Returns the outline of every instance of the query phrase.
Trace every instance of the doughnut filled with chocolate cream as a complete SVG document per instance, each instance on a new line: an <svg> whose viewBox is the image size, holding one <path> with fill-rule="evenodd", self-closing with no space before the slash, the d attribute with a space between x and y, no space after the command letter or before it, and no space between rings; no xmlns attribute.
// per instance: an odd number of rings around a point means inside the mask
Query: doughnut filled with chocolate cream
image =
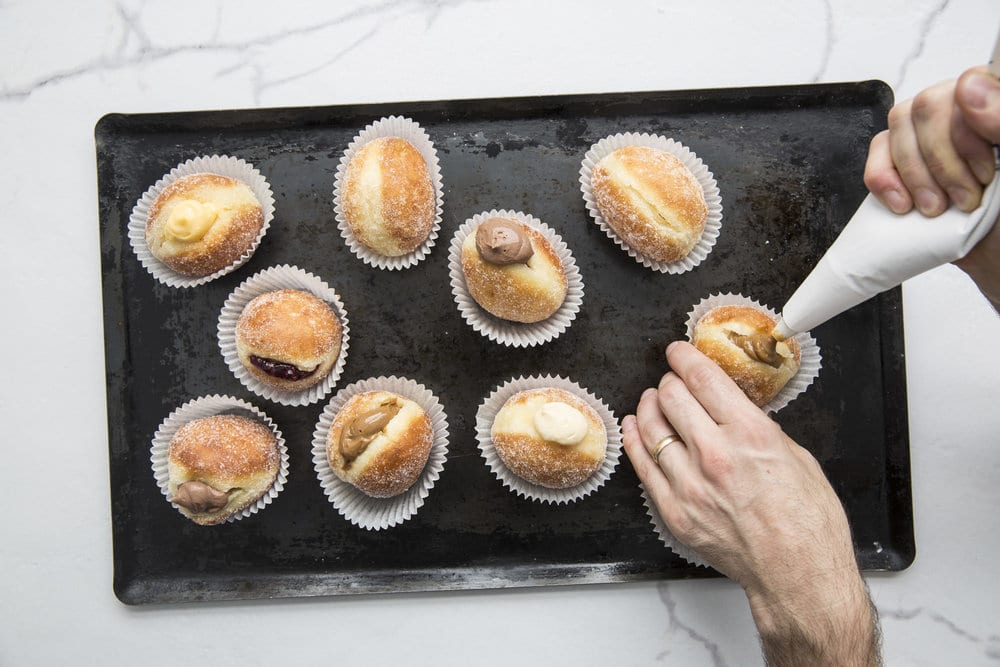
<svg viewBox="0 0 1000 667"><path fill-rule="evenodd" d="M191 421L179 428L168 445L168 496L184 516L201 525L215 525L226 521L257 501L271 489L278 474L280 459L276 437L271 429L256 420L236 415L217 415Z"/></svg>
<svg viewBox="0 0 1000 667"><path fill-rule="evenodd" d="M665 262L675 262L687 257L701 237L708 217L708 208L701 184L680 160L667 151L645 146L626 146L616 150L599 161L592 171L591 185L595 203L603 218L623 241L640 254L653 260Z"/></svg>
<svg viewBox="0 0 1000 667"><path fill-rule="evenodd" d="M526 481L552 489L563 489L579 485L593 475L601 466L606 457L607 437L604 424L597 412L584 401L567 391L557 388L542 388L522 391L509 398L495 416L491 431L492 442L497 453L507 468Z"/></svg>
<svg viewBox="0 0 1000 667"><path fill-rule="evenodd" d="M398 137L382 137L366 143L352 158L347 167L341 189L341 206L344 217L354 236L361 244L377 254L392 257L408 254L416 250L429 236L436 218L436 196L428 168L418 149L406 140Z"/></svg>
<svg viewBox="0 0 1000 667"><path fill-rule="evenodd" d="M406 491L418 480L427 462L433 443L433 431L430 419L424 410L415 402L392 392L382 391L369 391L352 396L338 412L331 425L327 441L327 456L330 467L337 476L369 496L379 498L393 497Z"/></svg>
<svg viewBox="0 0 1000 667"><path fill-rule="evenodd" d="M230 266L251 248L264 222L263 210L252 190L245 183L228 177L210 173L199 173L178 178L161 192L150 207L145 230L145 239L150 252L165 265L177 272L190 277L205 277Z"/></svg>
<svg viewBox="0 0 1000 667"><path fill-rule="evenodd" d="M548 318L562 306L567 294L568 285L565 270L554 248L540 232L514 219L495 217L483 221L463 242L461 254L462 269L469 293L480 306L498 318L521 323L534 323Z"/></svg>
<svg viewBox="0 0 1000 667"><path fill-rule="evenodd" d="M301 391L322 382L332 369L340 355L343 330L337 315L325 301L306 291L284 289L265 293L254 298L245 306L236 324L235 335L238 358L250 374L268 386L285 391Z"/></svg>
<svg viewBox="0 0 1000 667"><path fill-rule="evenodd" d="M801 354L800 346L794 338L779 342L770 334L777 322L766 313L754 307L743 305L729 305L715 308L706 313L694 326L692 340L694 346L718 364L736 383L753 403L761 408L773 399L799 369Z"/></svg>

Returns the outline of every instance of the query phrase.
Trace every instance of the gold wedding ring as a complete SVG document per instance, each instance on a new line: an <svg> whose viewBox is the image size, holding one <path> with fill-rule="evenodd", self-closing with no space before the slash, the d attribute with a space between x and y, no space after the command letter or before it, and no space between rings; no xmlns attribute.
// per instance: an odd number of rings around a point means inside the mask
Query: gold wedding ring
<svg viewBox="0 0 1000 667"><path fill-rule="evenodd" d="M651 454L655 461L659 464L659 457L663 450L670 445L676 442L682 442L682 439L676 435L668 435L659 441L652 450Z"/></svg>

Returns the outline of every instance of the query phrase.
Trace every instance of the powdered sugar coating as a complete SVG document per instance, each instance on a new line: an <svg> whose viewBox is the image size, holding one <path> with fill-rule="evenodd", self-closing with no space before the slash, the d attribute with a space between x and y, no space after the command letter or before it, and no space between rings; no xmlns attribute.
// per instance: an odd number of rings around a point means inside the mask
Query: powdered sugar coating
<svg viewBox="0 0 1000 667"><path fill-rule="evenodd" d="M410 142L398 137L382 137L373 140L363 146L348 164L343 186L343 213L356 239L372 251L390 257L403 255L414 251L426 240L434 224L436 212L435 192L427 166L419 151Z"/></svg>
<svg viewBox="0 0 1000 667"><path fill-rule="evenodd" d="M257 421L237 415L217 415L194 420L181 426L170 441L168 457L171 462L184 466L193 475L232 479L263 471L277 472L279 458L276 438L271 430Z"/></svg>
<svg viewBox="0 0 1000 667"><path fill-rule="evenodd" d="M566 272L556 251L544 236L536 230L513 219L503 219L511 224L520 226L529 238L534 254L527 262L502 265L491 264L483 259L476 248L475 233L469 234L462 245L461 264L469 292L476 301L491 314L506 320L524 323L534 323L548 318L560 308L566 296L568 287Z"/></svg>
<svg viewBox="0 0 1000 667"><path fill-rule="evenodd" d="M708 209L701 185L679 159L665 151L646 146L625 146L603 158L594 168L592 178L594 200L604 219L624 241L646 256L658 261L676 262L689 254L704 232Z"/></svg>
<svg viewBox="0 0 1000 667"><path fill-rule="evenodd" d="M237 323L236 335L247 348L262 356L298 366L304 370L314 367L318 361L340 348L342 326L330 306L316 296L301 290L283 289L265 293L254 298L246 306Z"/></svg>
<svg viewBox="0 0 1000 667"><path fill-rule="evenodd" d="M552 489L563 489L580 485L596 472L604 461L608 442L604 424L597 412L584 401L566 390L552 387L524 390L509 398L495 417L491 432L493 444L500 458L509 469L528 482ZM534 416L543 405L552 402L565 403L579 412L587 421L587 432L583 441L572 447L544 440L538 433L533 422Z"/></svg>

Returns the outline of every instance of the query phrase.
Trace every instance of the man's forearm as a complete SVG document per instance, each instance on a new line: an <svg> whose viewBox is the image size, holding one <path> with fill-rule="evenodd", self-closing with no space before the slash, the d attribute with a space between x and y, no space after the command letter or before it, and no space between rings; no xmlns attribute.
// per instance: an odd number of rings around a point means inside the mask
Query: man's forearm
<svg viewBox="0 0 1000 667"><path fill-rule="evenodd" d="M808 586L813 592L798 591L781 596L748 594L754 619L761 637L763 651L768 665L775 667L806 665L848 667L865 667L881 665L880 650L880 636L877 614L863 581L858 575L855 580L839 586Z"/></svg>
<svg viewBox="0 0 1000 667"><path fill-rule="evenodd" d="M988 234L963 258L955 262L976 284L993 306L996 311L1000 314L1000 220L998 220Z"/></svg>

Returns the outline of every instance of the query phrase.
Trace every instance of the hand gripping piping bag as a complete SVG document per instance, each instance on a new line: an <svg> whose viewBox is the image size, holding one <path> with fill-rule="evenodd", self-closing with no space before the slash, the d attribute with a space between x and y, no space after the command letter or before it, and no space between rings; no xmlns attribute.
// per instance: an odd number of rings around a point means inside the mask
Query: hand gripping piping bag
<svg viewBox="0 0 1000 667"><path fill-rule="evenodd" d="M854 306L932 268L964 257L990 230L1000 214L1000 172L984 190L980 206L969 214L952 207L936 218L927 218L915 210L903 215L894 214L870 193L841 233L782 309L781 318L773 332L774 337L781 340L811 329ZM999 34L989 71L1000 77L1000 36Z"/></svg>

